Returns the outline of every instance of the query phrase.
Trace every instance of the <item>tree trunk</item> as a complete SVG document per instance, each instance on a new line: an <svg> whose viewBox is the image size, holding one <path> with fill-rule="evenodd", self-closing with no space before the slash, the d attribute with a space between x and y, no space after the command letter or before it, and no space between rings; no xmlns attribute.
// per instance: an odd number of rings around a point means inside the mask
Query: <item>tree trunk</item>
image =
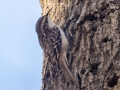
<svg viewBox="0 0 120 90"><path fill-rule="evenodd" d="M49 16L50 18L53 22L61 27L65 33L67 38L68 39L70 44L69 43L70 48L69 48L67 56L68 60L68 66L73 75L75 79L75 83L69 82L69 83L66 81L64 76L60 69L56 69L56 71L48 59L46 55L46 57L44 57L42 77L43 78L42 82L42 86L41 90L120 90L120 37L120 0L39 0L43 10L42 14L45 15L49 9L53 8Z"/></svg>

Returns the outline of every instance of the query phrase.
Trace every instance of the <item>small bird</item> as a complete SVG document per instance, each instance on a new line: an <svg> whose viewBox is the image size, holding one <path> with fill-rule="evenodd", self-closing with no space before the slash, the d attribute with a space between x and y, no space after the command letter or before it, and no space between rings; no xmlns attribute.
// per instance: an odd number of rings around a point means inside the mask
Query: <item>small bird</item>
<svg viewBox="0 0 120 90"><path fill-rule="evenodd" d="M48 16L48 15L52 8L47 12L47 14L39 18L36 24L36 31L38 35L38 39L41 47L42 47L43 50L45 55L49 56L49 59L53 65L59 65L59 66L67 81L70 82L70 81L74 82L74 80L73 76L71 72L67 66L66 61L67 61L67 57L66 56L69 45L68 41L62 29L58 26L52 22Z"/></svg>

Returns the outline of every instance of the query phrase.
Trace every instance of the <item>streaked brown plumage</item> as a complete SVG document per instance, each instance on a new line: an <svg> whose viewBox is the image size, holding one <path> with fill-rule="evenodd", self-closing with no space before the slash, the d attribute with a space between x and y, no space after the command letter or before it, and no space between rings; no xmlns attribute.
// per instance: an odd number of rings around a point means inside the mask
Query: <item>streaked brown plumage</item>
<svg viewBox="0 0 120 90"><path fill-rule="evenodd" d="M50 59L52 64L57 65L57 63L58 63L65 77L68 82L71 81L75 82L74 81L74 79L72 74L68 68L66 63L65 60L67 61L66 54L67 54L68 44L69 44L67 38L66 38L64 33L60 27L51 22L51 21L48 16L49 13L51 9L50 9L47 14L39 18L36 24L36 31L38 35L38 38L40 45L42 48L46 56L47 55L48 55Z"/></svg>

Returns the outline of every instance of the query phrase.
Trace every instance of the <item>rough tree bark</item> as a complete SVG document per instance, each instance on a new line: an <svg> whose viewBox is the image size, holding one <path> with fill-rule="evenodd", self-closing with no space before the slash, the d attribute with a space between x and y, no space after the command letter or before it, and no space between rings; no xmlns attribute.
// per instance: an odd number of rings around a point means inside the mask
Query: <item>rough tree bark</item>
<svg viewBox="0 0 120 90"><path fill-rule="evenodd" d="M63 74L62 74L61 70L55 69L47 59L47 57L44 57L42 77L43 78L41 90L120 90L120 37L120 0L39 0L43 10L42 14L45 15L49 9L53 7L52 11L51 11L49 16L55 24L59 25L64 31L69 41L70 45L70 46L67 57L68 59L68 66L70 70L73 74L76 81L75 83L70 83L66 82L66 81Z"/></svg>

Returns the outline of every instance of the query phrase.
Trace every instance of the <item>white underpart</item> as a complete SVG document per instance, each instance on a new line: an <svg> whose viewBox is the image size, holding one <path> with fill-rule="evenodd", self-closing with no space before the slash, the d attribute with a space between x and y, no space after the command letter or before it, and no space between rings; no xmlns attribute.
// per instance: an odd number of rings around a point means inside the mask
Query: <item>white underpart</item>
<svg viewBox="0 0 120 90"><path fill-rule="evenodd" d="M67 39L63 31L60 27L56 25L51 21L49 17L48 16L48 21L49 27L51 27L55 26L59 28L61 34L62 40L62 51L64 51L64 53L67 53L68 45L69 44Z"/></svg>
<svg viewBox="0 0 120 90"><path fill-rule="evenodd" d="M48 21L49 27L52 27L56 25L53 23L52 22L48 16Z"/></svg>
<svg viewBox="0 0 120 90"><path fill-rule="evenodd" d="M67 65L68 65L67 57L66 56L69 45L69 43L63 31L60 27L58 27L60 31L62 39L62 52L60 53L63 53L64 59Z"/></svg>
<svg viewBox="0 0 120 90"><path fill-rule="evenodd" d="M66 53L68 48L68 44L69 44L67 39L63 31L60 27L58 27L60 31L62 39L62 50L66 51L64 52Z"/></svg>

